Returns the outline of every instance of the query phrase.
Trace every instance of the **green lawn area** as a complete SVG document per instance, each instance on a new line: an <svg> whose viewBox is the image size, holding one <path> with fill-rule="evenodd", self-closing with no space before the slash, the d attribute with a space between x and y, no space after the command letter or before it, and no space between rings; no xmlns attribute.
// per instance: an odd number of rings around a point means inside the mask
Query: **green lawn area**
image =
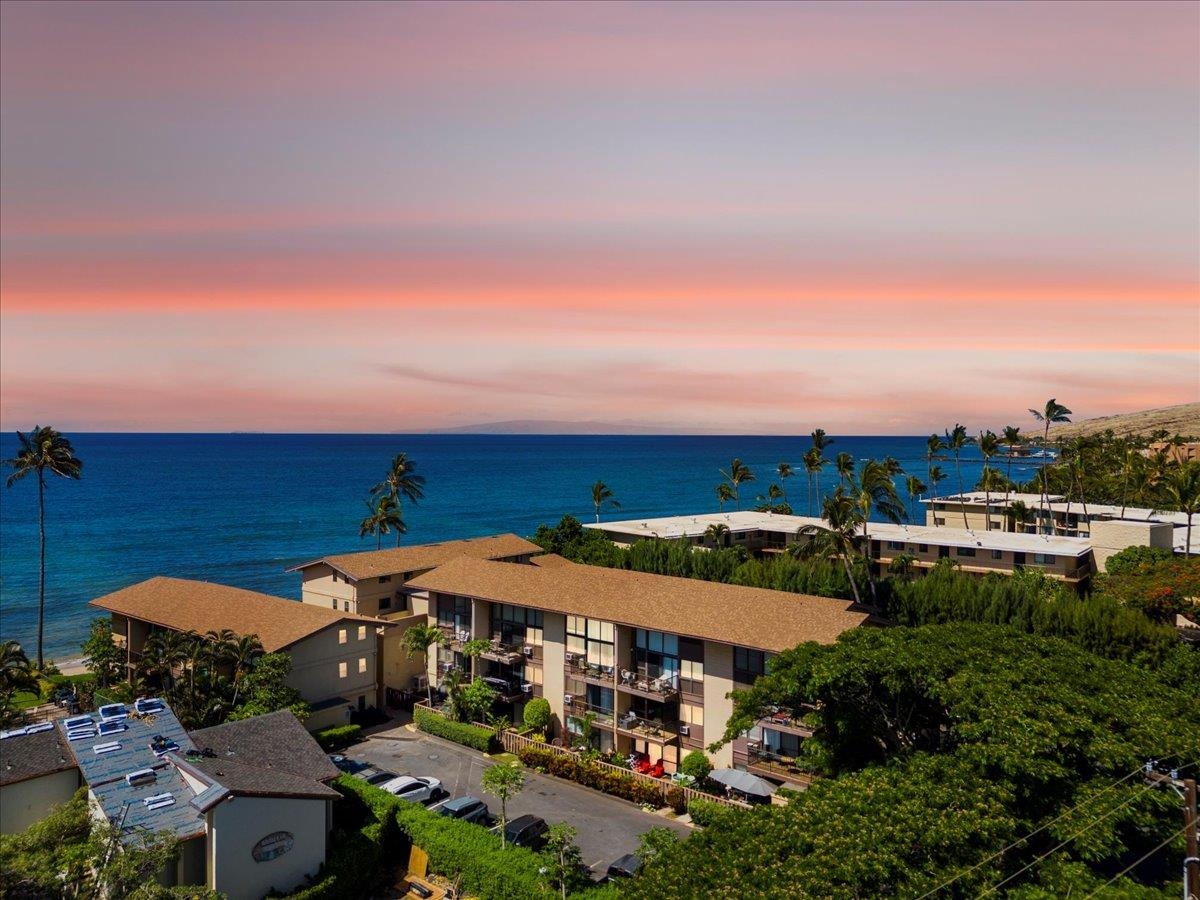
<svg viewBox="0 0 1200 900"><path fill-rule="evenodd" d="M23 710L40 705L43 701L38 693L29 691L19 691L14 694L12 702L14 709ZM63 677L72 684L90 680L93 676L89 673L81 673L76 675L66 676L56 676L56 680L61 683ZM47 694L52 693L51 682L43 678L40 683L42 693Z"/></svg>

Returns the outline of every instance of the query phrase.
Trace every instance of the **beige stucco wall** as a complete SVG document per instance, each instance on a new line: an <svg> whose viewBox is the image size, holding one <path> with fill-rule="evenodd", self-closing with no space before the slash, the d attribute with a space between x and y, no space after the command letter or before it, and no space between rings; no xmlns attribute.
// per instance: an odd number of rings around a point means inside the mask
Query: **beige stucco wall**
<svg viewBox="0 0 1200 900"><path fill-rule="evenodd" d="M209 870L212 875L211 888L226 894L230 900L258 900L273 888L286 893L299 886L307 875L315 873L325 858L327 801L318 799L255 798L239 796L220 803L208 813L209 841ZM252 850L259 840L277 831L288 831L295 837L292 849L276 859L260 862L254 860Z"/></svg>
<svg viewBox="0 0 1200 900"><path fill-rule="evenodd" d="M1172 550L1174 526L1170 523L1133 522L1125 520L1094 520L1090 526L1090 537L1097 570L1103 572L1106 560L1122 550L1132 546L1149 546Z"/></svg>
<svg viewBox="0 0 1200 900"><path fill-rule="evenodd" d="M338 580L334 582L334 572L327 564L320 563L302 571L302 602L343 611L345 602L350 602L350 612L354 612L356 597L355 586L347 583L341 574L337 576Z"/></svg>
<svg viewBox="0 0 1200 900"><path fill-rule="evenodd" d="M288 684L298 690L306 701L317 702L336 696L343 696L355 704L359 696L364 696L368 705L376 704L376 660L377 648L375 627L369 624L347 621L327 628L293 645L287 651L292 659L292 671L288 678ZM339 663L346 663L346 677L339 675ZM345 630L346 643L339 643L339 633ZM359 659L365 660L365 671L359 672ZM360 639L360 626L366 630Z"/></svg>
<svg viewBox="0 0 1200 900"><path fill-rule="evenodd" d="M411 625L429 623L428 615L423 613L404 617L389 617L388 621L397 623L396 627L385 629L381 641L383 648L383 658L382 673L384 686L399 690L411 689L413 685L413 677L421 674L424 670L424 661L420 655L409 657L404 650L403 643L404 633Z"/></svg>
<svg viewBox="0 0 1200 900"><path fill-rule="evenodd" d="M70 800L80 785L79 769L70 770L6 785L0 788L0 834L11 834L21 831L47 816L54 807Z"/></svg>
<svg viewBox="0 0 1200 900"><path fill-rule="evenodd" d="M733 711L733 701L725 695L734 690L733 675L733 648L728 645L706 641L704 645L704 724L706 740L711 743L723 733L725 726ZM733 767L732 745L726 744L715 753L709 754L715 768Z"/></svg>
<svg viewBox="0 0 1200 900"><path fill-rule="evenodd" d="M555 719L555 734L561 734L565 724L563 701L565 690L564 664L565 660L565 636L566 616L546 611L543 615L543 643L542 648L543 674L542 695L549 703Z"/></svg>

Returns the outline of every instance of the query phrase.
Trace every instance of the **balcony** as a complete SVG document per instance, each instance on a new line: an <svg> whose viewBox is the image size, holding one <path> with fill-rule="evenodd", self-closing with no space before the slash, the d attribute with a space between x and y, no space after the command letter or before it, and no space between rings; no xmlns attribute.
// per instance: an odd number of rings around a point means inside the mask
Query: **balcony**
<svg viewBox="0 0 1200 900"><path fill-rule="evenodd" d="M659 744L666 745L679 743L679 722L665 721L657 719L644 719L631 712L627 712L618 719L616 726L618 733L626 736Z"/></svg>
<svg viewBox="0 0 1200 900"><path fill-rule="evenodd" d="M581 718L588 713L596 715L593 721L594 725L611 727L614 723L614 710L587 703L582 697L577 697L568 694L564 696L564 713L566 717ZM571 702L566 702L567 697L572 697Z"/></svg>
<svg viewBox="0 0 1200 900"><path fill-rule="evenodd" d="M643 666L636 670L621 670L618 687L621 691L652 700L661 700L675 698L678 694L678 673L673 671L665 671L655 666Z"/></svg>
<svg viewBox="0 0 1200 900"><path fill-rule="evenodd" d="M564 665L564 674L566 678L581 680L588 683L607 688L613 688L615 675L613 667L607 666L589 665L584 659L568 653Z"/></svg>
<svg viewBox="0 0 1200 900"><path fill-rule="evenodd" d="M776 781L781 781L800 786L806 787L812 783L813 776L797 767L794 758L759 748L753 741L747 745L746 758L744 764L748 772ZM740 754L735 754L734 763L738 765Z"/></svg>
<svg viewBox="0 0 1200 900"><path fill-rule="evenodd" d="M533 685L516 680L512 680L490 676L484 676L478 679L496 692L500 701L510 703L525 699L533 696Z"/></svg>
<svg viewBox="0 0 1200 900"><path fill-rule="evenodd" d="M804 738L812 737L813 729L804 723L801 718L788 710L782 709L775 709L762 719L758 721L757 725L763 728L797 736Z"/></svg>
<svg viewBox="0 0 1200 900"><path fill-rule="evenodd" d="M502 643L498 638L493 638L490 647L480 654L481 658L504 664L514 664L525 660L524 643Z"/></svg>
<svg viewBox="0 0 1200 900"><path fill-rule="evenodd" d="M455 651L461 652L463 645L467 642L471 640L471 633L469 629L439 623L438 628L442 631L446 646Z"/></svg>

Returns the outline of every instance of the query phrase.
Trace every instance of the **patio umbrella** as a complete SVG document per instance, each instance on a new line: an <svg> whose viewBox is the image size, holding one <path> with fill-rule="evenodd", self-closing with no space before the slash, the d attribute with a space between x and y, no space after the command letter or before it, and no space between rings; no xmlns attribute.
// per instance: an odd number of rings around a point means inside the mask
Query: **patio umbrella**
<svg viewBox="0 0 1200 900"><path fill-rule="evenodd" d="M766 797L772 795L776 790L776 786L746 771L729 768L719 768L710 772L708 777L712 780L744 794Z"/></svg>

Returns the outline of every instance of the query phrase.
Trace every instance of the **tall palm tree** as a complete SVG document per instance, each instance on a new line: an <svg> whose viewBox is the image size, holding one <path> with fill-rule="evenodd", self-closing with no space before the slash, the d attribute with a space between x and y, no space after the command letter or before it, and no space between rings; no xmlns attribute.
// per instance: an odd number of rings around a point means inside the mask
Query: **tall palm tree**
<svg viewBox="0 0 1200 900"><path fill-rule="evenodd" d="M401 645L409 658L421 653L425 659L425 669L428 670L429 660L428 654L430 647L441 644L445 641L445 636L439 627L428 624L418 623L408 628L404 633L401 640ZM429 703L432 708L432 683L427 680L428 696Z"/></svg>
<svg viewBox="0 0 1200 900"><path fill-rule="evenodd" d="M814 490L815 478L819 477L819 473L827 461L818 448L814 447L804 453L803 462L809 480L808 499L808 514L812 517L814 510L814 498L818 493Z"/></svg>
<svg viewBox="0 0 1200 900"><path fill-rule="evenodd" d="M231 705L236 706L239 693L245 677L253 668L254 664L265 652L262 644L258 636L253 634L239 636L230 647L228 656L233 668L234 690Z"/></svg>
<svg viewBox="0 0 1200 900"><path fill-rule="evenodd" d="M706 529L704 533L705 540L711 542L714 548L720 548L726 546L730 532L728 526L723 523L712 523Z"/></svg>
<svg viewBox="0 0 1200 900"><path fill-rule="evenodd" d="M592 485L592 500L595 510L595 521L599 524L602 505L607 504L611 508L620 510L621 504L615 500L613 491L602 481L598 480Z"/></svg>
<svg viewBox="0 0 1200 900"><path fill-rule="evenodd" d="M34 688L37 684L37 680L31 668L30 663L19 642L10 640L0 645L0 689L6 696L18 690Z"/></svg>
<svg viewBox="0 0 1200 900"><path fill-rule="evenodd" d="M17 432L21 447L14 458L5 461L5 465L15 469L6 482L8 487L32 473L36 473L38 481L39 525L39 589L36 669L40 672L44 667L43 644L44 640L45 572L45 477L47 473L70 479L80 479L83 462L76 456L70 440L51 427L36 426L29 434Z"/></svg>
<svg viewBox="0 0 1200 900"><path fill-rule="evenodd" d="M794 475L794 471L792 465L786 462L780 462L777 467L777 473L780 480L781 490L783 490L783 497L784 503L788 503L786 492L786 480Z"/></svg>
<svg viewBox="0 0 1200 900"><path fill-rule="evenodd" d="M1005 491L1005 507L1008 505L1011 488L1011 470L1013 457L1016 453L1015 449L1025 443L1025 438L1021 435L1019 426L1008 425L1003 428L1001 441L1007 451L1007 459L1006 478L1009 484Z"/></svg>
<svg viewBox="0 0 1200 900"><path fill-rule="evenodd" d="M1009 530L1014 532L1025 533L1025 525L1031 521L1033 511L1022 500L1015 500L1007 506L1006 511L1010 526Z"/></svg>
<svg viewBox="0 0 1200 900"><path fill-rule="evenodd" d="M975 439L967 434L966 426L956 423L954 429L945 431L944 446L953 452L959 488L960 504L965 529L969 529L964 497L963 499L964 488L961 474L960 455L963 448L975 443Z"/></svg>
<svg viewBox="0 0 1200 900"><path fill-rule="evenodd" d="M1048 442L1048 431L1051 424L1056 423L1069 423L1072 411L1052 398L1046 402L1042 411L1031 408L1028 410L1036 420L1044 425L1042 452L1047 452ZM1048 509L1048 490L1047 469L1050 457L1043 457L1041 484L1040 516L1044 524ZM1052 528L1047 528L1045 533L1051 533Z"/></svg>
<svg viewBox="0 0 1200 900"><path fill-rule="evenodd" d="M807 539L792 546L788 552L801 557L822 556L835 556L841 559L856 602L862 604L861 596L850 560L858 552L859 530L862 524L862 517L857 502L839 489L824 501L822 512L825 525L809 524L798 529L796 536Z"/></svg>
<svg viewBox="0 0 1200 900"><path fill-rule="evenodd" d="M835 459L835 468L839 476L839 486L845 488L847 481L854 474L855 462L854 457L848 452L843 451L838 453Z"/></svg>
<svg viewBox="0 0 1200 900"><path fill-rule="evenodd" d="M824 458L823 451L834 442L834 439L827 437L826 432L822 429L818 428L813 431L810 436L812 441L813 449L816 450L820 463L817 467L815 472L816 480L816 495L819 503L822 495L820 474L822 469L828 460Z"/></svg>
<svg viewBox="0 0 1200 900"><path fill-rule="evenodd" d="M851 480L850 491L861 515L862 541L862 551L867 563L868 582L874 603L876 599L875 580L873 574L873 559L869 534L869 522L872 511L898 525L906 514L897 492L893 477L893 467L888 461L866 460L856 480Z"/></svg>
<svg viewBox="0 0 1200 900"><path fill-rule="evenodd" d="M910 510L915 514L916 509L915 504L916 499L928 489L928 486L915 475L908 475L905 480L905 486L909 501Z"/></svg>
<svg viewBox="0 0 1200 900"><path fill-rule="evenodd" d="M740 509L740 503L739 488L741 484L756 480L753 472L738 458L734 458L731 463L729 471L718 470L732 488L735 508Z"/></svg>
<svg viewBox="0 0 1200 900"><path fill-rule="evenodd" d="M369 490L372 495L381 494L391 497L396 506L397 516L400 514L402 498L415 505L424 497L425 477L415 474L415 462L407 458L406 453L401 452L393 459L387 477ZM396 529L398 547L401 536L407 529Z"/></svg>
<svg viewBox="0 0 1200 900"><path fill-rule="evenodd" d="M931 497L937 497L938 485L949 477L940 466L934 465L928 469L929 486ZM938 518L934 509L934 525L938 528Z"/></svg>
<svg viewBox="0 0 1200 900"><path fill-rule="evenodd" d="M1192 523L1192 518L1200 509L1200 461L1193 460L1173 468L1167 475L1161 485L1163 505L1186 514L1187 518L1185 557L1190 558Z"/></svg>
<svg viewBox="0 0 1200 900"><path fill-rule="evenodd" d="M991 531L990 489L992 484L990 462L991 458L1000 451L1000 438L990 429L980 433L979 442L980 450L984 460L984 465L981 479L985 492L985 531Z"/></svg>
<svg viewBox="0 0 1200 900"><path fill-rule="evenodd" d="M941 436L935 433L930 435L927 439L927 446L925 458L927 465L927 476L930 484L935 488L937 487L932 478L931 473L935 461L945 459L941 452L945 447Z"/></svg>
<svg viewBox="0 0 1200 900"><path fill-rule="evenodd" d="M369 501L364 501L370 514L360 522L360 537L372 534L377 535L377 549L381 549L382 537L394 530L399 534L405 533L407 529L405 524L401 518L397 501L390 495L379 496L377 503L373 504ZM397 542L399 546L399 537Z"/></svg>
<svg viewBox="0 0 1200 900"><path fill-rule="evenodd" d="M725 503L735 499L735 493L733 487L727 482L722 482L717 485L715 489L719 505L719 509L723 512L723 508Z"/></svg>

